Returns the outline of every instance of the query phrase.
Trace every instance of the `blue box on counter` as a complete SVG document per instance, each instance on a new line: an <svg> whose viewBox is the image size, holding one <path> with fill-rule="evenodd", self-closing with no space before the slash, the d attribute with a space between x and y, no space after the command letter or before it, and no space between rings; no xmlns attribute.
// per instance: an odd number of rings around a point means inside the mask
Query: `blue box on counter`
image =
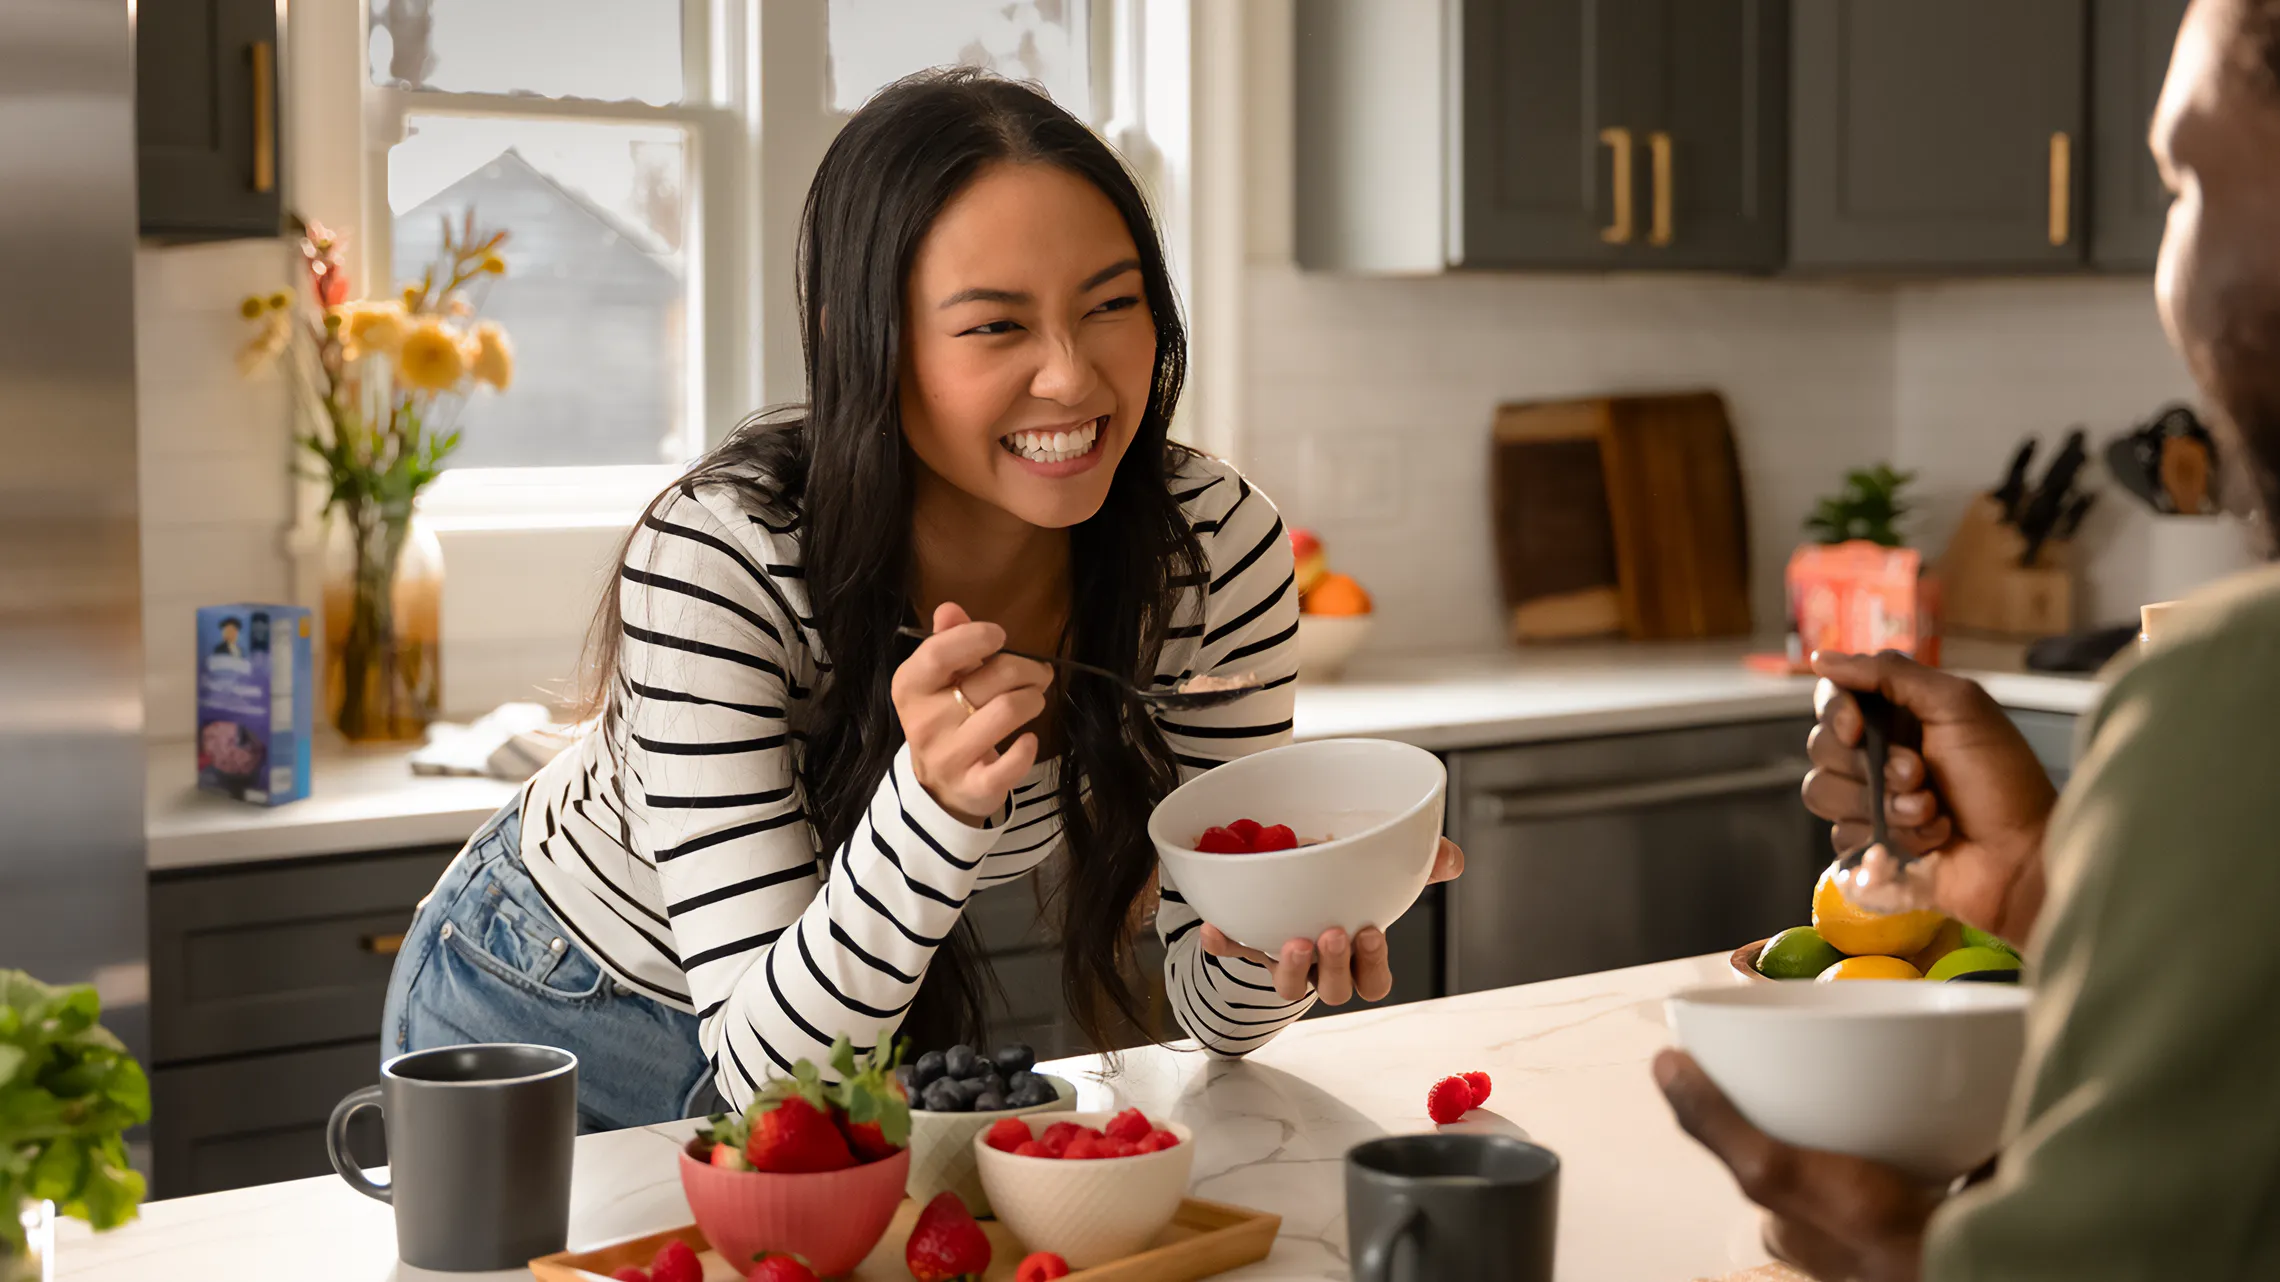
<svg viewBox="0 0 2280 1282"><path fill-rule="evenodd" d="M291 606L244 604L200 607L197 616L198 787L257 804L274 805L307 797L310 787L314 681L311 610Z"/></svg>

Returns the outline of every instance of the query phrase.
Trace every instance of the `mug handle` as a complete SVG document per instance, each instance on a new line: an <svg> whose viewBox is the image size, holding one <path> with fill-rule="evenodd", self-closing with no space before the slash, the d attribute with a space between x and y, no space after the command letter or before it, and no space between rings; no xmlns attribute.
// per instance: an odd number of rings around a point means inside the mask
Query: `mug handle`
<svg viewBox="0 0 2280 1282"><path fill-rule="evenodd" d="M379 1184L368 1178L349 1150L347 1127L354 1114L366 1108L381 1110L382 1092L380 1086L369 1086L353 1092L341 1100L332 1113L326 1129L326 1145L329 1157L337 1173L353 1188L371 1198L392 1204L392 1183Z"/></svg>
<svg viewBox="0 0 2280 1282"><path fill-rule="evenodd" d="M1391 1282L1391 1269L1394 1252L1400 1240L1412 1234L1423 1218L1420 1208L1405 1196L1395 1194L1392 1199L1400 1211L1399 1218L1365 1244L1353 1262L1354 1282Z"/></svg>

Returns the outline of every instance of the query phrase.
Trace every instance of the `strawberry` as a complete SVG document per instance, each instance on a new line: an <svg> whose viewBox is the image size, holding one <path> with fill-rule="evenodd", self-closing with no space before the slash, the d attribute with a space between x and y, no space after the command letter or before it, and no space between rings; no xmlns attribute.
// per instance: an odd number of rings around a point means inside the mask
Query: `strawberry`
<svg viewBox="0 0 2280 1282"><path fill-rule="evenodd" d="M1040 1157L1052 1159L1058 1156L1040 1142L1033 1140L1021 1144L1011 1151L1014 1155L1026 1157Z"/></svg>
<svg viewBox="0 0 2280 1282"><path fill-rule="evenodd" d="M838 1084L823 1091L856 1161L866 1163L887 1159L909 1144L910 1114L906 1091L895 1072L907 1043L898 1043L890 1050L884 1046L885 1038L859 1063L855 1057L850 1039L843 1035L834 1044L831 1063L842 1079Z"/></svg>
<svg viewBox="0 0 2280 1282"><path fill-rule="evenodd" d="M1481 1070L1462 1074L1470 1089L1473 1107L1482 1107L1490 1097L1492 1085L1489 1075Z"/></svg>
<svg viewBox="0 0 2280 1282"><path fill-rule="evenodd" d="M703 1282L703 1268L694 1250L685 1242L676 1239L667 1242L656 1254L649 1268L650 1282Z"/></svg>
<svg viewBox="0 0 2280 1282"><path fill-rule="evenodd" d="M1167 1130L1155 1130L1139 1143L1141 1153L1151 1153L1177 1147L1181 1140L1176 1134Z"/></svg>
<svg viewBox="0 0 2280 1282"><path fill-rule="evenodd" d="M1276 824L1262 829L1251 846L1252 853L1263 853L1295 849L1298 845L1295 833L1288 825Z"/></svg>
<svg viewBox="0 0 2280 1282"><path fill-rule="evenodd" d="M647 1270L635 1265L626 1265L615 1270L611 1276L614 1282L651 1282L650 1275Z"/></svg>
<svg viewBox="0 0 2280 1282"><path fill-rule="evenodd" d="M1065 1157L1067 1148L1084 1129L1077 1124L1063 1121L1050 1124L1039 1141L1048 1151L1049 1155L1057 1159Z"/></svg>
<svg viewBox="0 0 2280 1282"><path fill-rule="evenodd" d="M1027 1123L1019 1119L1010 1117L1001 1119L993 1124L986 1133L985 1142L988 1146L1006 1152L1013 1152L1022 1145L1034 1141Z"/></svg>
<svg viewBox="0 0 2280 1282"><path fill-rule="evenodd" d="M757 1257L745 1276L747 1282L818 1282L817 1275L803 1257L794 1254L764 1253Z"/></svg>
<svg viewBox="0 0 2280 1282"><path fill-rule="evenodd" d="M1106 1156L1114 1158L1125 1158L1139 1155L1141 1150L1135 1142L1123 1139L1112 1139L1106 1142L1108 1149Z"/></svg>
<svg viewBox="0 0 2280 1282"><path fill-rule="evenodd" d="M1226 826L1227 830L1239 838L1248 846L1255 845L1264 827L1254 820L1247 818L1237 820Z"/></svg>
<svg viewBox="0 0 2280 1282"><path fill-rule="evenodd" d="M1115 1156L1110 1146L1113 1142L1087 1130L1070 1140L1062 1156L1066 1160L1092 1160Z"/></svg>
<svg viewBox="0 0 2280 1282"><path fill-rule="evenodd" d="M1135 1142L1145 1138L1155 1128L1138 1108L1128 1108L1115 1116L1104 1128L1105 1134L1110 1138Z"/></svg>
<svg viewBox="0 0 2280 1282"><path fill-rule="evenodd" d="M752 1168L739 1145L730 1143L715 1143L710 1158L710 1165L732 1170L750 1171Z"/></svg>
<svg viewBox="0 0 2280 1282"><path fill-rule="evenodd" d="M1456 1122L1474 1106L1469 1084L1460 1076L1451 1076L1438 1082L1430 1089L1427 1100L1428 1112L1433 1121L1444 1124Z"/></svg>
<svg viewBox="0 0 2280 1282"><path fill-rule="evenodd" d="M1049 1282L1070 1276L1070 1267L1062 1256L1049 1252L1036 1252L1027 1256L1020 1262L1015 1275L1015 1282Z"/></svg>
<svg viewBox="0 0 2280 1282"><path fill-rule="evenodd" d="M975 1282L988 1267L992 1252L986 1235L954 1192L939 1193L922 1211L912 1231L905 1252L906 1265L915 1282Z"/></svg>
<svg viewBox="0 0 2280 1282"><path fill-rule="evenodd" d="M857 1164L845 1138L825 1108L796 1093L772 1102L756 1102L751 1119L751 1135L746 1148L746 1159L759 1171L775 1173L805 1173L841 1170Z"/></svg>
<svg viewBox="0 0 2280 1282"><path fill-rule="evenodd" d="M1230 854L1251 852L1250 844L1227 828L1215 826L1207 829L1197 840L1196 848L1199 852Z"/></svg>

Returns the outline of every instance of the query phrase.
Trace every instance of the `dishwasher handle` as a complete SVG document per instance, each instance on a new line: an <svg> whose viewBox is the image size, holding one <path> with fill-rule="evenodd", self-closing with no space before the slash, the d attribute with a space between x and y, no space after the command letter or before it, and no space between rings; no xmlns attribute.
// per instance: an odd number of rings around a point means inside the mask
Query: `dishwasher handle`
<svg viewBox="0 0 2280 1282"><path fill-rule="evenodd" d="M1590 788L1545 788L1488 793L1471 802L1472 816L1479 822L1496 825L1558 819L1623 810L1660 806L1800 786L1811 764L1803 758L1786 758L1763 765L1719 772Z"/></svg>

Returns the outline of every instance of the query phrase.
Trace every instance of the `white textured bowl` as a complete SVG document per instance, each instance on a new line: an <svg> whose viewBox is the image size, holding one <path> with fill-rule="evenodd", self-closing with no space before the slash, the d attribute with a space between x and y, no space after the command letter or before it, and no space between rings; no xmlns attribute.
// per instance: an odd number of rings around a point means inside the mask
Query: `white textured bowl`
<svg viewBox="0 0 2280 1282"><path fill-rule="evenodd" d="M1074 1270L1114 1261L1144 1248L1172 1220L1186 1194L1195 1150L1192 1130L1176 1122L1158 1121L1156 1125L1177 1135L1182 1142L1174 1148L1127 1158L1080 1160L1021 1157L989 1147L980 1134L972 1141L982 1180L996 1214L1030 1252L1047 1251L1061 1255ZM1114 1113L1075 1113L1064 1116L1025 1119L1036 1137L1052 1122L1065 1121L1103 1129Z"/></svg>
<svg viewBox="0 0 2280 1282"><path fill-rule="evenodd" d="M2024 1045L2027 990L2005 984L1859 983L1720 984L1684 990L1670 998L1665 1011L1679 1046L1693 1056L1753 1125L1790 1144L1871 1158L1938 1182L1969 1172L1995 1153Z"/></svg>
<svg viewBox="0 0 2280 1282"><path fill-rule="evenodd" d="M1371 615L1302 615L1299 620L1297 637L1298 675L1302 681L1328 681L1336 679L1371 631L1374 621Z"/></svg>
<svg viewBox="0 0 2280 1282"><path fill-rule="evenodd" d="M1028 1108L966 1113L946 1113L912 1109L911 1164L907 1194L922 1205L944 1190L957 1192L971 1214L980 1217L992 1213L974 1158L974 1140L999 1119L1047 1113L1067 1113L1076 1107L1076 1086L1064 1078L1042 1074L1055 1088L1057 1100Z"/></svg>
<svg viewBox="0 0 2280 1282"><path fill-rule="evenodd" d="M1447 771L1431 752L1390 740L1343 739L1294 744L1236 759L1188 781L1160 802L1149 819L1150 835L1181 896L1202 918L1239 942L1272 954L1293 938L1313 939L1329 928L1389 927L1416 901L1430 875L1443 825ZM1247 817L1263 824L1286 823L1302 838L1330 835L1334 840L1290 851L1246 855L1204 854L1192 846L1205 829Z"/></svg>

